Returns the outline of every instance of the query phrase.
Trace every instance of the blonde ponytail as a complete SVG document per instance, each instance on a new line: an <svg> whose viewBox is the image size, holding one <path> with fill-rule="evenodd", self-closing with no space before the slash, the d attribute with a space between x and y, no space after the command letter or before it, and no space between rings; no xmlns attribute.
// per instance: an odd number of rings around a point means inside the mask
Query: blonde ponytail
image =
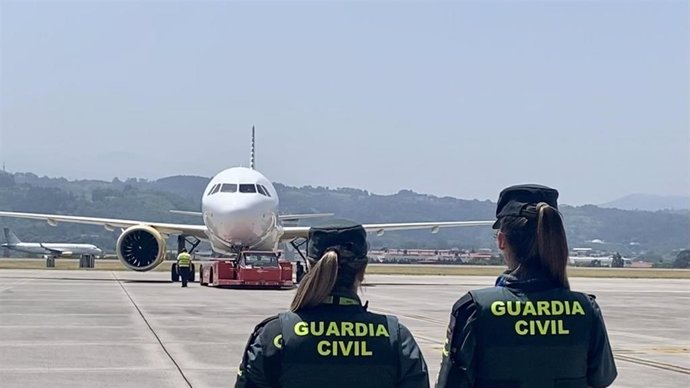
<svg viewBox="0 0 690 388"><path fill-rule="evenodd" d="M334 251L327 251L319 261L315 262L310 259L311 268L302 280L291 304L290 310L294 312L304 308L313 307L323 302L331 293L336 282L338 271L338 254Z"/></svg>

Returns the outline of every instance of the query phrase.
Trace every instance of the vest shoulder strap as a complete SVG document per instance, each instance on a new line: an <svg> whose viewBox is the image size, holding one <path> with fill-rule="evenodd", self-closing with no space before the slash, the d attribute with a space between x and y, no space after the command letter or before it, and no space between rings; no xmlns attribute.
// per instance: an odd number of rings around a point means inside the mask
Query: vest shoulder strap
<svg viewBox="0 0 690 388"><path fill-rule="evenodd" d="M290 330L297 322L301 321L301 318L295 313L291 311L287 311L279 314L274 317L280 319L281 328L281 332L284 334Z"/></svg>
<svg viewBox="0 0 690 388"><path fill-rule="evenodd" d="M402 373L401 368L402 368L400 360L401 360L400 355L402 352L400 337L400 326L398 318L395 316L390 315L386 315L387 321L387 325L389 330L390 338L391 349L393 349L393 354L397 355L395 361L396 375L399 379Z"/></svg>
<svg viewBox="0 0 690 388"><path fill-rule="evenodd" d="M501 287L491 287L475 290L470 290L469 293L472 299L478 307L479 309L482 308L502 295L505 289Z"/></svg>

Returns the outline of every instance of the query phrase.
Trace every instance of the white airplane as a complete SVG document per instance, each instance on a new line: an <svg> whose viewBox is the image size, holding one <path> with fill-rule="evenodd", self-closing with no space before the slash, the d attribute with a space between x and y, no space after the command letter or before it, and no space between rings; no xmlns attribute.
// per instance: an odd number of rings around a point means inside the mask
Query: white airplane
<svg viewBox="0 0 690 388"><path fill-rule="evenodd" d="M588 256L569 256L569 264L575 266L602 267L613 267L613 258L609 256L608 257ZM632 259L626 258L621 258L623 261L623 266L628 267L632 266Z"/></svg>
<svg viewBox="0 0 690 388"><path fill-rule="evenodd" d="M6 241L0 247L25 253L33 254L46 255L56 257L74 255L92 255L97 256L103 253L97 246L90 244L56 243L35 243L21 242L17 236L8 228L4 228L4 233Z"/></svg>
<svg viewBox="0 0 690 388"><path fill-rule="evenodd" d="M116 243L117 256L126 267L136 271L149 271L158 266L165 258L165 240L167 235L177 235L209 241L214 251L225 254L236 254L244 250L275 250L280 242L288 242L308 237L309 226L287 226L282 222L323 216L323 214L289 215L278 215L279 198L271 182L254 168L254 128L252 128L252 142L250 168L236 167L224 170L213 177L202 195L202 212L177 212L182 214L198 215L203 218L203 224L175 224L144 221L48 214L40 214L0 211L0 216L42 220L55 227L59 222L100 225L111 231L117 228L123 229ZM490 226L494 221L453 221L449 222L432 222L369 224L362 225L367 231L381 235L386 231L397 230L426 229L436 234L440 228L468 226Z"/></svg>

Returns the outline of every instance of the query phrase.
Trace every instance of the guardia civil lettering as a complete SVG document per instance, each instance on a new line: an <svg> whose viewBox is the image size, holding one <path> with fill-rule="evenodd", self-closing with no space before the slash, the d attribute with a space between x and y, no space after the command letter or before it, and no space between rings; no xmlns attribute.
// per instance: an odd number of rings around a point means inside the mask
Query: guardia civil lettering
<svg viewBox="0 0 690 388"><path fill-rule="evenodd" d="M585 312L583 307L579 301L575 300L555 300L533 301L496 301L491 304L491 314L497 317L519 317L523 318L516 321L514 325L515 333L521 336L529 335L533 336L538 335L569 335L570 331L566 326L564 320L559 318L561 316L584 316ZM541 317L548 317L551 319L545 319Z"/></svg>
<svg viewBox="0 0 690 388"><path fill-rule="evenodd" d="M343 356L348 357L352 356L359 357L369 357L374 355L365 337L390 337L387 327L383 323L360 322L345 321L341 322L330 322L320 321L306 322L304 321L294 324L294 333L298 336L335 337L321 340L316 344L316 351L320 356L325 357Z"/></svg>

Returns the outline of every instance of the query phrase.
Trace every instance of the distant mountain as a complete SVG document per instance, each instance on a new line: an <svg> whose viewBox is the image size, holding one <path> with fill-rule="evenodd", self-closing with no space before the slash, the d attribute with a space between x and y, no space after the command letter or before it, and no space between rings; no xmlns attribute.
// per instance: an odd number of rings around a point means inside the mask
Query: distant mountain
<svg viewBox="0 0 690 388"><path fill-rule="evenodd" d="M210 178L197 176L172 176L170 177L162 178L150 183L150 188L156 190L174 193L190 199L199 202L204 190L210 181Z"/></svg>
<svg viewBox="0 0 690 388"><path fill-rule="evenodd" d="M202 194L210 178L194 176L174 176L153 181L138 179L104 181L68 180L61 178L40 177L30 173L7 174L0 171L0 210L95 216L177 223L201 223L200 218L169 213L170 209L200 211ZM492 220L496 204L490 201L469 200L421 194L406 190L390 195L378 195L357 188L295 187L275 183L279 195L281 213L310 213L333 212L336 218L344 218L364 223L465 220ZM597 207L592 205L576 207L561 205L570 245L583 247L595 240L600 240L628 255L647 252L670 254L675 250L690 248L690 211L656 212L623 210ZM446 229L434 235L428 231L406 231L386 233L382 236L371 236L371 247L418 248L495 248L494 231L488 227ZM50 227L46 223L6 218L0 220L0 226L10 226L25 240L92 242L112 251L118 232L108 232L102 227L61 223L58 227Z"/></svg>
<svg viewBox="0 0 690 388"><path fill-rule="evenodd" d="M690 196L666 196L646 194L631 194L604 204L599 205L599 207L608 208L615 208L625 210L643 210L648 211L671 210L690 210Z"/></svg>

